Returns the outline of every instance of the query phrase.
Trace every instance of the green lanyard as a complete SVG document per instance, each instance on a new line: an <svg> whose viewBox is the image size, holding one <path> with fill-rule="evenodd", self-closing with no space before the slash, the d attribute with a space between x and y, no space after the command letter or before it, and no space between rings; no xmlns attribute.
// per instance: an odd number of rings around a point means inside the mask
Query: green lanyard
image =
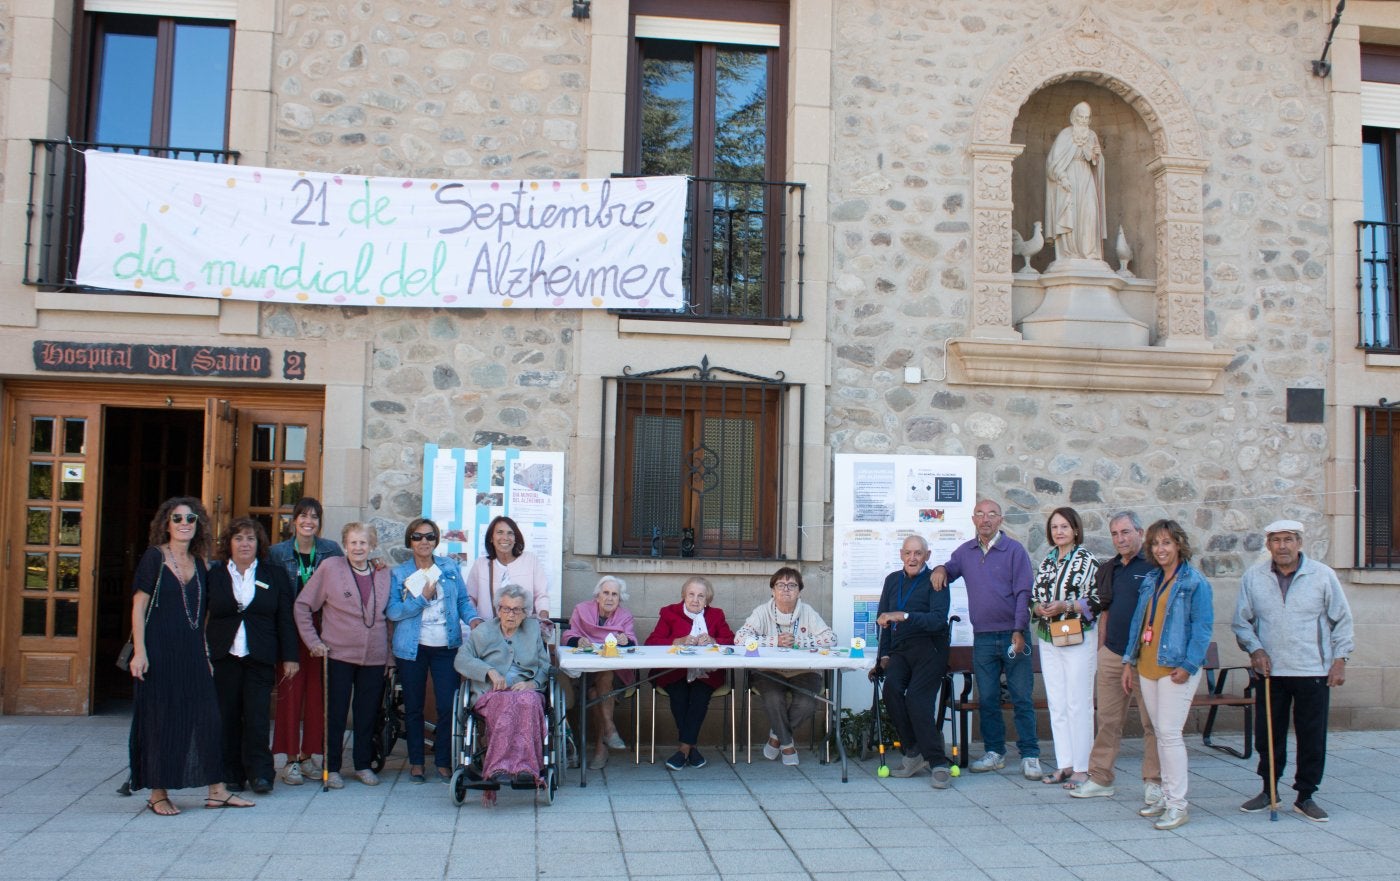
<svg viewBox="0 0 1400 881"><path fill-rule="evenodd" d="M304 564L302 561L302 555L294 549L294 555L297 560L300 583L303 588L316 569L316 549L313 543L313 547L310 553L308 562Z"/></svg>

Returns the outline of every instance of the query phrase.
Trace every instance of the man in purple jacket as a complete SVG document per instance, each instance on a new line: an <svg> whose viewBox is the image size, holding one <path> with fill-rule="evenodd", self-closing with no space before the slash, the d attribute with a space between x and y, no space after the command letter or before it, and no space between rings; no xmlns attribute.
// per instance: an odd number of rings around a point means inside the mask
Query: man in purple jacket
<svg viewBox="0 0 1400 881"><path fill-rule="evenodd" d="M1001 677L1004 672L1011 701L1023 776L1034 781L1042 776L1034 706L1031 649L1028 639L1030 595L1033 584L1033 569L1026 548L1001 530L1003 515L999 504L987 498L978 502L972 515L977 537L957 547L947 562L933 570L931 580L936 590L961 577L967 589L969 615L974 632L973 667L979 699L979 720L985 753L969 765L972 772L997 771L1005 766L1006 728L1001 705Z"/></svg>

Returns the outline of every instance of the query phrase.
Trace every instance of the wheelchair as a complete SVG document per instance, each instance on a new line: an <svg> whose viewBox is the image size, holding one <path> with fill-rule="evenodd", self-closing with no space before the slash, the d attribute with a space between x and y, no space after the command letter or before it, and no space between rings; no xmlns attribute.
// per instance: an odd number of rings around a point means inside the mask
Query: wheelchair
<svg viewBox="0 0 1400 881"><path fill-rule="evenodd" d="M371 768L376 773L380 773L386 761L398 742L406 733L403 689L398 676L396 667L391 666L386 669L381 705L376 715L371 738L372 755ZM428 721L425 725L426 733L431 735L434 726Z"/></svg>
<svg viewBox="0 0 1400 881"><path fill-rule="evenodd" d="M493 794L503 788L534 791L537 804L542 796L545 805L552 805L570 757L570 739L566 718L567 705L563 682L564 676L555 662L550 668L547 686L543 691L545 724L539 783L498 782L486 778L483 772L486 749L484 726L473 711L469 683L460 681L456 694L451 738L455 769L449 782L449 792L455 806L462 806L470 790ZM549 638L552 657L557 660L557 642L560 629L557 624Z"/></svg>

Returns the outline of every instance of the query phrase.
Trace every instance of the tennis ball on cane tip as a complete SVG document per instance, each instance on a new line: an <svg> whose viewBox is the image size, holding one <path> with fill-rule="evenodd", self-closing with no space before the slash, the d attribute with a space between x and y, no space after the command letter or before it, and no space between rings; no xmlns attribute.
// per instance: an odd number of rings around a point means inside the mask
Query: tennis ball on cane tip
<svg viewBox="0 0 1400 881"><path fill-rule="evenodd" d="M956 763L950 767L950 773L952 777L960 777L960 768Z"/></svg>
<svg viewBox="0 0 1400 881"><path fill-rule="evenodd" d="M886 765L881 765L877 770L877 776L880 778L887 778L890 774L890 768Z"/></svg>

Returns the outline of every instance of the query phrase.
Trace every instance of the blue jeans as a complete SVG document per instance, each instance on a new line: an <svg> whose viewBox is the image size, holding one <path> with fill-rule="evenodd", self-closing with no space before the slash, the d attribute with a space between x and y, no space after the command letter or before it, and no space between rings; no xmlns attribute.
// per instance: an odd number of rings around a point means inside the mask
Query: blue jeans
<svg viewBox="0 0 1400 881"><path fill-rule="evenodd" d="M1039 758L1040 752L1036 730L1036 717L1033 702L1033 678L1030 636L1024 633L1026 648L1013 659L1008 658L1007 653L1012 644L1012 631L978 632L974 634L973 664L980 709L979 716L981 733L985 751L1006 755L1006 731L1001 702L1000 675L1005 672L1013 710L1013 718L1018 738L1017 747L1021 758Z"/></svg>
<svg viewBox="0 0 1400 881"><path fill-rule="evenodd" d="M455 648L426 646L419 644L415 660L395 658L403 692L407 749L410 765L424 765L424 713L427 679L431 672L437 715L434 741L435 763L438 768L452 770L451 737L455 693L460 677L452 664L457 652Z"/></svg>

